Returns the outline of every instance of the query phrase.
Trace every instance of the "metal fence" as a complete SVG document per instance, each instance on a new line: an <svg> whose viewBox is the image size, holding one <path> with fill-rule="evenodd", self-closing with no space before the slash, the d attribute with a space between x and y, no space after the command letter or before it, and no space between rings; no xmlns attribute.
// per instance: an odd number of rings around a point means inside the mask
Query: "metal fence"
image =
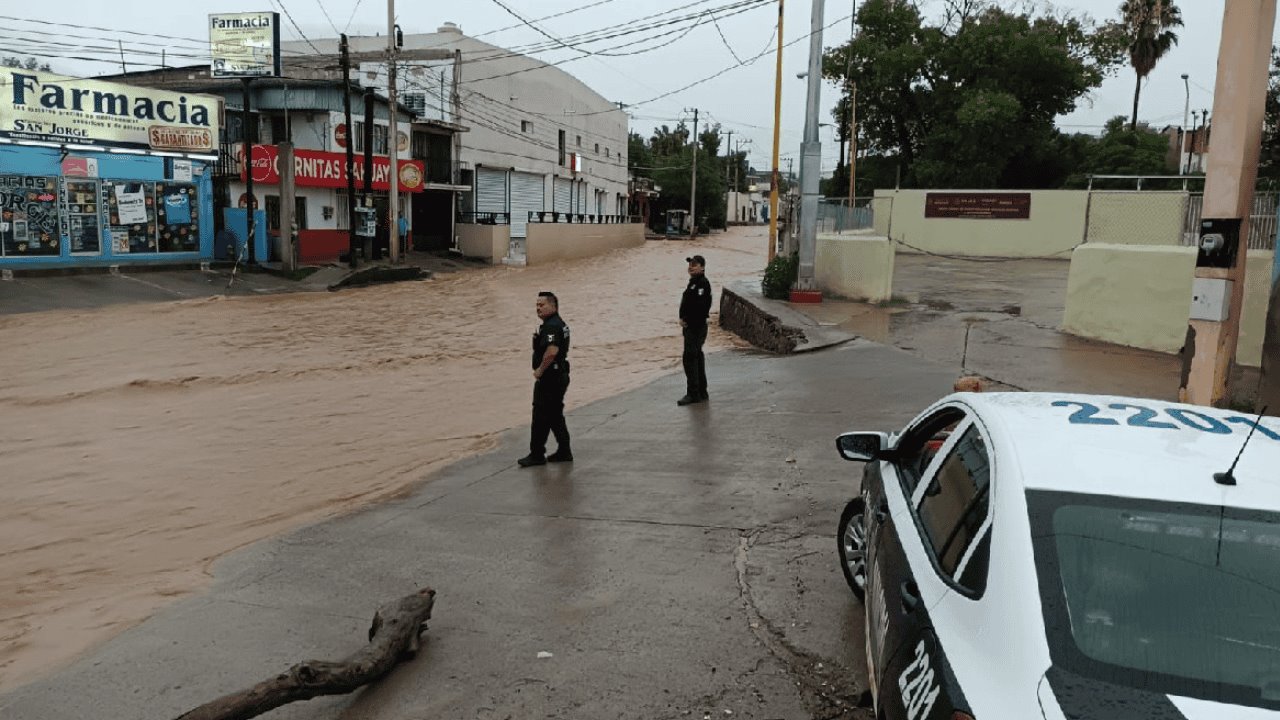
<svg viewBox="0 0 1280 720"><path fill-rule="evenodd" d="M639 216L621 215L600 215L581 213L574 213L550 211L528 211L528 223L561 223L584 224L617 224L638 223L642 221Z"/></svg>
<svg viewBox="0 0 1280 720"><path fill-rule="evenodd" d="M464 212L459 212L457 222L461 224L496 225L509 225L509 214L504 212L476 212L466 211Z"/></svg>
<svg viewBox="0 0 1280 720"><path fill-rule="evenodd" d="M1265 250L1274 250L1277 230L1277 213L1280 209L1280 193L1270 192L1259 192L1254 195L1249 225L1248 249ZM1197 244L1200 224L1203 208L1203 193L1189 193L1183 231L1183 245L1192 246Z"/></svg>
<svg viewBox="0 0 1280 720"><path fill-rule="evenodd" d="M871 202L872 197L855 198L851 206L847 198L823 198L819 201L818 212L818 232L835 233L867 229L874 226L874 215Z"/></svg>

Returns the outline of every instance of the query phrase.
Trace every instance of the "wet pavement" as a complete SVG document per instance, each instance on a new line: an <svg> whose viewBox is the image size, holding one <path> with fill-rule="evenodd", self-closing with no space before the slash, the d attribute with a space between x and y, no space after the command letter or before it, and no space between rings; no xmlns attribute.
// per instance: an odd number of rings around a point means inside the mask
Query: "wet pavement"
<svg viewBox="0 0 1280 720"><path fill-rule="evenodd" d="M1059 331L1063 316L1069 261L1045 260L966 260L899 254L896 259L893 301L878 306L829 300L814 306L795 306L818 322L834 327L990 378L1006 388L1116 394L1176 400L1182 361L1176 356L1078 338Z"/></svg>
<svg viewBox="0 0 1280 720"><path fill-rule="evenodd" d="M862 615L836 564L834 529L842 504L855 494L861 467L838 459L832 438L842 430L897 427L950 387L956 370L877 344L857 341L823 351L778 359L743 350L717 354L709 364L711 403L678 409L683 377L671 374L643 388L579 408L569 416L577 463L523 470L514 465L527 439L522 429L504 434L498 450L448 467L407 497L255 545L216 564L209 592L180 601L62 671L0 699L0 716L34 720L97 717L118 719L171 717L214 697L263 679L304 658L340 658L361 645L374 607L426 584L439 590L435 615L423 652L384 681L353 695L290 705L265 717L382 720L433 717L783 718L867 716L853 707L864 687Z"/></svg>

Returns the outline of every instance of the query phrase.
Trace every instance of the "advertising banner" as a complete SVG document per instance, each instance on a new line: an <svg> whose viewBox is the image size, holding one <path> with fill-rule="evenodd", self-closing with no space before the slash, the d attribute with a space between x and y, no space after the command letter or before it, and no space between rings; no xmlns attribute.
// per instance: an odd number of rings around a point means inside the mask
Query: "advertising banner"
<svg viewBox="0 0 1280 720"><path fill-rule="evenodd" d="M280 14L273 12L249 12L245 13L213 14L209 15L209 35L212 60L212 76L216 78L237 77L280 77L282 73L280 46Z"/></svg>
<svg viewBox="0 0 1280 720"><path fill-rule="evenodd" d="M86 79L69 78L44 72L5 68L0 71L0 137L18 141L27 140L68 144L207 154L217 152L219 97L173 92Z"/></svg>
<svg viewBox="0 0 1280 720"><path fill-rule="evenodd" d="M345 154L301 149L295 149L294 154L296 186L303 187L346 188ZM274 145L254 145L252 166L254 183L262 184L279 184L281 171L278 148ZM399 160L399 183L401 192L420 192L424 190L425 172L424 164L418 160ZM390 190L390 158L374 156L372 187L377 190ZM361 159L357 157L354 167L355 182L358 190L363 187L364 167ZM242 170L241 179L245 176Z"/></svg>

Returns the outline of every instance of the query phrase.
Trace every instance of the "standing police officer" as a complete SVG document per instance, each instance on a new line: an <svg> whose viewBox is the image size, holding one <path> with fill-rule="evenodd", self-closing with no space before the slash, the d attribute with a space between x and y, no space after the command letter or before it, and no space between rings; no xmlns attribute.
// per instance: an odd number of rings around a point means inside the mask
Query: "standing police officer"
<svg viewBox="0 0 1280 720"><path fill-rule="evenodd" d="M687 380L687 394L676 402L680 407L709 400L705 366L705 356L702 349L708 334L707 321L712 302L710 281L705 277L705 258L699 254L686 258L690 280L683 293L679 313L684 338L683 365Z"/></svg>
<svg viewBox="0 0 1280 720"><path fill-rule="evenodd" d="M530 454L517 461L520 467L543 465L549 462L571 462L573 458L570 446L570 438L564 415L564 399L570 380L567 356L570 342L570 330L558 314L558 299L553 292L539 292L536 304L536 312L542 323L533 338L532 364L535 381L533 396ZM548 457L545 453L548 433L554 434L557 444L557 451Z"/></svg>

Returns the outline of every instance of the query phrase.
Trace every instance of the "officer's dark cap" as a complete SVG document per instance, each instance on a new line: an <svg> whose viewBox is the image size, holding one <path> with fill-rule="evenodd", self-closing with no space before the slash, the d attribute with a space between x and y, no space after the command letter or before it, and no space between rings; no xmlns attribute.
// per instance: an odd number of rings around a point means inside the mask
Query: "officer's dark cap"
<svg viewBox="0 0 1280 720"><path fill-rule="evenodd" d="M704 257L700 255L694 255L686 258L686 262L692 264L696 264L704 267L706 266L706 262Z"/></svg>

